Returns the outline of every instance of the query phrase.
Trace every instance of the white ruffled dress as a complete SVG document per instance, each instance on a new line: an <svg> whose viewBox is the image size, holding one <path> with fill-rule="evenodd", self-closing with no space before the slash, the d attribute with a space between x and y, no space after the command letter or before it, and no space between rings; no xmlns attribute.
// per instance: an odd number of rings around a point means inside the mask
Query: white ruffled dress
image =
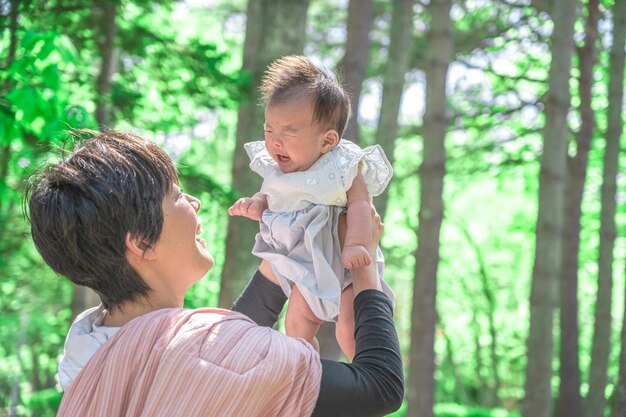
<svg viewBox="0 0 626 417"><path fill-rule="evenodd" d="M343 139L333 150L321 156L306 172L283 173L267 151L263 141L250 142L244 146L251 160L250 168L264 178L261 192L267 195L268 207L264 212L260 221L260 228L252 253L261 258L269 261L284 293L289 297L293 285L297 285L315 315L323 321L336 321L340 308L341 293L352 281L349 271L343 265L337 230L339 216L345 209L347 202L347 192L356 176L361 161L361 171L364 177L370 197L381 194L390 181L393 171L381 147L377 145L363 149L351 142ZM383 279L384 269L384 257L378 247L375 261L378 268L383 290L393 303L395 295Z"/></svg>

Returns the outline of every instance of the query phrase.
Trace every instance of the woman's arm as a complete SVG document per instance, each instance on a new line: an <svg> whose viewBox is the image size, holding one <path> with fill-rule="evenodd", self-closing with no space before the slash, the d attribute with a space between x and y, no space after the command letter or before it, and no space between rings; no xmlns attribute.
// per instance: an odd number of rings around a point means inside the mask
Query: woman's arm
<svg viewBox="0 0 626 417"><path fill-rule="evenodd" d="M398 338L393 320L392 303L382 291L377 266L373 263L368 266L351 270L355 295L354 305L355 319L355 339L356 351L352 364L322 359L322 378L320 391L313 416L337 417L356 416L361 417L380 416L393 412L401 406L404 392L403 366ZM372 205L372 231L367 247L370 254L374 253L384 229L380 217ZM339 223L339 234L341 239L345 224Z"/></svg>
<svg viewBox="0 0 626 417"><path fill-rule="evenodd" d="M237 300L233 303L232 310L244 314L253 320L260 326L273 327L287 299L279 285L272 281L273 275L271 268L264 260L261 265L252 278Z"/></svg>
<svg viewBox="0 0 626 417"><path fill-rule="evenodd" d="M356 354L352 363L322 360L322 378L319 396L312 417L345 417L352 416L359 417L382 416L397 410L402 404L404 392L403 365L397 334L393 323L391 303L384 293L372 289L363 291L356 296L354 301L355 315Z"/></svg>
<svg viewBox="0 0 626 417"><path fill-rule="evenodd" d="M354 301L356 353L352 364L322 359L322 379L319 394L313 416L325 417L346 416L364 417L385 415L398 409L402 403L404 389L402 361L398 339L393 320L391 302L379 288L380 283L375 264L368 267L352 270L356 296ZM279 286L263 276L258 270L233 306L233 310L245 314L261 326L273 326L286 300L285 296Z"/></svg>
<svg viewBox="0 0 626 417"><path fill-rule="evenodd" d="M320 390L313 416L325 417L352 416L358 417L381 416L397 410L401 406L404 393L403 369L399 343L393 320L392 304L382 291L375 262L368 266L351 270L355 295L354 305L355 315L355 336L356 350L353 362L349 364L330 360L322 360L322 377ZM280 287L264 276L272 276L271 267L262 264L242 294L233 306L233 310L241 312L247 315L260 325L271 326L275 323L286 299ZM371 255L375 251L385 226L372 206L372 235L367 247ZM339 221L339 236L342 243L345 236L346 223L344 218Z"/></svg>

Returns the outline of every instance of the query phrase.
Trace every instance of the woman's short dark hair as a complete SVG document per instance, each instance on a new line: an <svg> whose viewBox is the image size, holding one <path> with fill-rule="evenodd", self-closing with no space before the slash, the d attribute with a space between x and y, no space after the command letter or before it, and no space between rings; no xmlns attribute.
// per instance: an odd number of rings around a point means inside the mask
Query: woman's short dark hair
<svg viewBox="0 0 626 417"><path fill-rule="evenodd" d="M162 202L178 179L177 171L168 155L155 144L138 136L126 133L78 131L81 136L88 134L90 138L79 142L69 156L56 163L47 166L32 176L27 194L32 236L37 249L45 261L55 272L68 278L73 282L93 289L100 297L105 308L110 309L146 295L151 290L127 261L125 239L127 234L142 241L150 249L159 239L163 225Z"/></svg>

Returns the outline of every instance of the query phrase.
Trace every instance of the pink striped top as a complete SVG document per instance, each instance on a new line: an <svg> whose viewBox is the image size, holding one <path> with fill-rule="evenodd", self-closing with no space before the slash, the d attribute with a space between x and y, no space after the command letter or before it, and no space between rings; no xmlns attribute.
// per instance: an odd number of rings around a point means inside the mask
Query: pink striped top
<svg viewBox="0 0 626 417"><path fill-rule="evenodd" d="M321 364L317 352L302 340L290 338L269 328L258 326L245 316L228 310L212 309L162 309L134 319L117 332L89 361L79 374L63 397L57 417L101 417L221 416L308 416L312 413L319 391L321 375Z"/></svg>

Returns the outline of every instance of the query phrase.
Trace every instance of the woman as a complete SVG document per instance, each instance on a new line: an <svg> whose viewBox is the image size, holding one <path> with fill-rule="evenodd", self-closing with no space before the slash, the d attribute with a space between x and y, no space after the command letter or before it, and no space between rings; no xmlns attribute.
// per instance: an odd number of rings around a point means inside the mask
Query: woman
<svg viewBox="0 0 626 417"><path fill-rule="evenodd" d="M271 329L286 300L279 287L268 280L272 270L263 263L231 310L182 308L186 290L213 267L213 259L199 235L201 228L197 214L201 202L180 190L174 164L158 146L133 134L97 133L61 162L49 166L32 179L29 201L31 229L35 245L50 268L77 284L88 286L98 293L103 304L78 316L69 332L58 373L65 392L58 416L379 416L399 408L403 397L402 363L389 299L382 293L375 265L354 270L356 354L352 364L321 360L315 350L303 340L290 338ZM369 250L374 251L383 228L376 215Z"/></svg>

